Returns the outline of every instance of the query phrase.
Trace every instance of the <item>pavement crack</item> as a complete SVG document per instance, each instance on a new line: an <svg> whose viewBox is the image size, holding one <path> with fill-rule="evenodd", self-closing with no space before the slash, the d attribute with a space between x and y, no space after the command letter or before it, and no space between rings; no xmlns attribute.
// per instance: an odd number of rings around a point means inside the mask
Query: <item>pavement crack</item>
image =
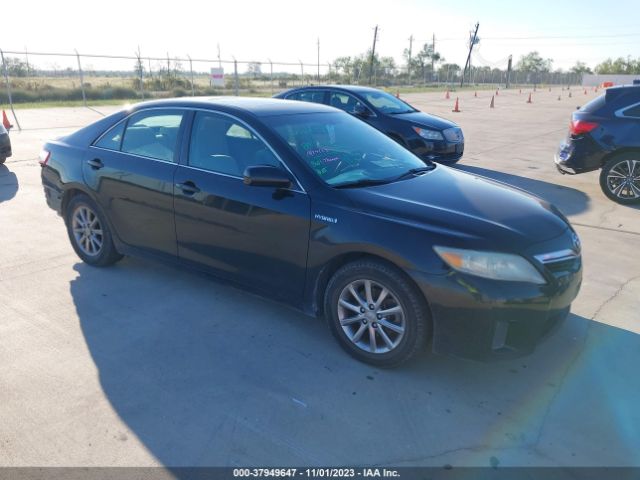
<svg viewBox="0 0 640 480"><path fill-rule="evenodd" d="M611 301L615 300L628 284L635 280L640 279L640 275L630 278L621 284L618 289L599 306L591 318L591 320L595 320L606 305L608 305Z"/></svg>

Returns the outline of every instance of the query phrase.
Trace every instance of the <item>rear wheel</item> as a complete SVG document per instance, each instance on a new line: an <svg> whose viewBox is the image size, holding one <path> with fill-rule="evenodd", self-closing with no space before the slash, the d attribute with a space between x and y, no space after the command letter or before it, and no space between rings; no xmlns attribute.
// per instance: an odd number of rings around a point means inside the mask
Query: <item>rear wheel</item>
<svg viewBox="0 0 640 480"><path fill-rule="evenodd" d="M601 188L607 197L616 202L622 204L631 204L640 203L640 153L625 153L614 157L605 164L600 173L600 184Z"/></svg>
<svg viewBox="0 0 640 480"><path fill-rule="evenodd" d="M425 347L430 328L430 320L427 307L423 297L404 275L394 267L372 260L363 260L348 264L339 269L330 280L326 290L324 310L330 329L341 345L348 353L359 360L380 367L395 367L415 356Z"/></svg>
<svg viewBox="0 0 640 480"><path fill-rule="evenodd" d="M100 267L112 265L123 257L115 248L109 227L103 215L92 200L84 194L80 194L73 197L67 206L65 218L68 233L72 246L79 257L87 264Z"/></svg>

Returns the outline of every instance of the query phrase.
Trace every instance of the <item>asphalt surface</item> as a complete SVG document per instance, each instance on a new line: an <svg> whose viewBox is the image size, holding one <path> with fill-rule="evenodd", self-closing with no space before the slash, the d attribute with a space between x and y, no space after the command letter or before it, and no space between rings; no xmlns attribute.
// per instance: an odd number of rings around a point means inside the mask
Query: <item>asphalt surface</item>
<svg viewBox="0 0 640 480"><path fill-rule="evenodd" d="M574 177L557 174L552 159L557 145L566 133L571 110L595 95L574 87L572 98L558 88L534 92L532 104L525 103L529 92L501 91L490 110L491 92L460 93L460 113L451 113L456 93L447 101L442 93L406 95L406 99L422 110L454 119L464 128L467 149L459 168L521 187L555 203L569 218L582 238L585 281L566 324L532 355L518 360L485 364L425 353L416 362L396 370L379 370L354 361L337 346L324 324L273 302L243 292L207 276L129 257L108 270L84 266L72 251L61 219L46 206L39 178L38 153L45 139L67 133L101 117L89 109L18 110L23 131L11 133L14 155L0 171L0 466L265 466L269 465L640 466L640 259L640 208L611 203L599 190L597 172Z"/></svg>

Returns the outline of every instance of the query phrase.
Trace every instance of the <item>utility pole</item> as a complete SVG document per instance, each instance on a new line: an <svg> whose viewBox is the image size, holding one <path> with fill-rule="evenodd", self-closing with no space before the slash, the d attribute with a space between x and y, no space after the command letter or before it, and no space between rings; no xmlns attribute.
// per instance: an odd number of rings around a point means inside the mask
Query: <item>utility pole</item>
<svg viewBox="0 0 640 480"><path fill-rule="evenodd" d="M219 64L219 68L222 68L221 63L221 59L220 46L218 42L217 47L217 55Z"/></svg>
<svg viewBox="0 0 640 480"><path fill-rule="evenodd" d="M318 86L320 83L320 41L318 37L317 44L317 76Z"/></svg>
<svg viewBox="0 0 640 480"><path fill-rule="evenodd" d="M375 52L375 48L377 40L378 25L376 25L374 31L374 35L373 44L370 62L369 83L371 86L372 82L374 64Z"/></svg>
<svg viewBox="0 0 640 480"><path fill-rule="evenodd" d="M473 47L477 42L477 34L479 27L479 23L476 23L474 33L470 40L469 52L468 55L463 72L461 80L460 87L464 86L463 85L465 76L468 68L470 68L471 56L472 51Z"/></svg>
<svg viewBox="0 0 640 480"><path fill-rule="evenodd" d="M435 33L433 33L432 42L432 55L431 59L432 73L432 81L435 77L434 62L434 58L436 51L435 46L436 44Z"/></svg>
<svg viewBox="0 0 640 480"><path fill-rule="evenodd" d="M412 50L412 45L414 38L412 34L409 38L409 42L410 42L409 46L408 57L408 83L411 84L411 70Z"/></svg>
<svg viewBox="0 0 640 480"><path fill-rule="evenodd" d="M509 89L510 87L510 77L512 69L512 55L510 55L508 59L508 65L506 79L506 89Z"/></svg>

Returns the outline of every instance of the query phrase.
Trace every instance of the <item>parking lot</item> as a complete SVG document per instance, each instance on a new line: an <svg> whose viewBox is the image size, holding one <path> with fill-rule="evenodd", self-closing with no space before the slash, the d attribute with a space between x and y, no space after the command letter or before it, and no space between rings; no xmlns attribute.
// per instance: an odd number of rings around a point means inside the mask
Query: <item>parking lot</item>
<svg viewBox="0 0 640 480"><path fill-rule="evenodd" d="M68 133L101 117L97 112L84 108L18 110L23 132L12 132L13 154L0 171L0 466L390 465L395 466L640 466L640 259L640 208L614 204L600 190L597 173L563 177L554 168L553 153L568 129L571 111L598 94L575 87L568 91L539 89L527 104L529 90L501 90L490 110L491 91L464 91L445 100L444 92L402 95L417 108L458 121L466 135L466 152L457 168L520 187L555 203L568 217L583 241L584 283L566 323L530 357L493 363L480 363L425 353L419 360L395 370L379 370L352 360L338 346L323 323L200 274L130 257L108 269L89 268L73 253L62 220L45 205L37 156L45 139ZM451 112L456 96L460 99L460 113ZM117 108L98 107L105 114Z"/></svg>

